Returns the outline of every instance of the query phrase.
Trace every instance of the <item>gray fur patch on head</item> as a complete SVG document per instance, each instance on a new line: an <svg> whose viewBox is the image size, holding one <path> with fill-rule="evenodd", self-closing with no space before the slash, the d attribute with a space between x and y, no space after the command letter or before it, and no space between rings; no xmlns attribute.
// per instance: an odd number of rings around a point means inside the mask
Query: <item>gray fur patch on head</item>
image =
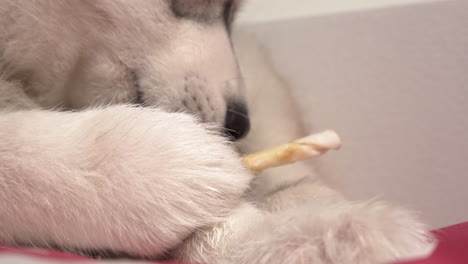
<svg viewBox="0 0 468 264"><path fill-rule="evenodd" d="M242 1L240 0L172 0L170 4L171 9L174 15L181 18L185 18L195 20L199 22L203 22L208 23L220 20L224 20L226 26L230 27L230 25L234 19L234 15L239 8Z"/></svg>
<svg viewBox="0 0 468 264"><path fill-rule="evenodd" d="M189 0L191 1L183 0L171 0L171 9L175 16L185 18L193 19L199 21L212 22L210 21L219 20L223 15L224 11L225 0Z"/></svg>

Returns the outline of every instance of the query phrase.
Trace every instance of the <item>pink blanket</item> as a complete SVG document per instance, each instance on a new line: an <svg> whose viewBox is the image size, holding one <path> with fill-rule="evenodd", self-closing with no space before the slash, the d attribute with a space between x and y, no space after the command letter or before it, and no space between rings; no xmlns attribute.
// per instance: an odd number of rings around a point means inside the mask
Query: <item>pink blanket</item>
<svg viewBox="0 0 468 264"><path fill-rule="evenodd" d="M430 257L423 259L413 261L401 262L397 264L468 264L468 222L467 222L447 227L437 230L433 231L436 236L438 237L439 243L437 247Z"/></svg>

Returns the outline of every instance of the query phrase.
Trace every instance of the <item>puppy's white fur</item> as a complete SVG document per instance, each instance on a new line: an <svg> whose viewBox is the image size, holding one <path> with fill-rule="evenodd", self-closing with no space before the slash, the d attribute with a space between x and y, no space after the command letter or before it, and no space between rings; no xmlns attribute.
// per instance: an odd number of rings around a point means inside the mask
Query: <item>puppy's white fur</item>
<svg viewBox="0 0 468 264"><path fill-rule="evenodd" d="M411 255L431 248L425 229L411 212L376 202L352 203L318 182L311 167L301 164L276 170L260 176L249 189L249 184L253 176L244 169L232 147L217 132L216 125L203 125L200 121L221 124L229 100L243 100L244 91L225 27L219 20L207 25L195 20L175 17L170 11L169 1L156 0L42 1L7 0L0 4L0 214L0 242L8 244L52 245L67 249L108 249L133 255L157 257L169 252L174 259L210 263L377 263ZM242 38L236 42L246 77L247 95L256 102L251 104L252 132L249 138L238 146L244 151L250 151L280 143L303 135L286 88L250 41ZM138 88L143 94L144 103L153 107L134 107L127 105L138 97ZM61 112L44 109L52 108L80 110L73 112ZM181 111L190 113L171 113L167 111ZM110 106L96 108L96 104Z"/></svg>

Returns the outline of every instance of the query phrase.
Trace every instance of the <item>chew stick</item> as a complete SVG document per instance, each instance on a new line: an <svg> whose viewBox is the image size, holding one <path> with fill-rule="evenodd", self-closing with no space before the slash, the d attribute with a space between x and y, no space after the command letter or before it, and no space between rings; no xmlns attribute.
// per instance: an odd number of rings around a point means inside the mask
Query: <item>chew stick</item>
<svg viewBox="0 0 468 264"><path fill-rule="evenodd" d="M260 172L266 169L283 165L320 156L329 150L333 149L338 150L341 146L341 141L337 133L331 130L328 130L323 132L311 135L301 139L293 141L287 144L282 145L266 150L248 155L243 158L244 165L253 172L256 173Z"/></svg>

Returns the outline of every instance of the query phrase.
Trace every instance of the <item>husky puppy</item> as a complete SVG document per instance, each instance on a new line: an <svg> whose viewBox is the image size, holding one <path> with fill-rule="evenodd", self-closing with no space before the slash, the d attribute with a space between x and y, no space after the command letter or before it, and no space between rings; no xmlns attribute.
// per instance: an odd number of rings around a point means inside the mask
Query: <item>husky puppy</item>
<svg viewBox="0 0 468 264"><path fill-rule="evenodd" d="M411 212L379 202L351 203L312 178L313 171L303 165L274 171L279 177L260 176L251 186L254 177L242 167L239 156L228 139L241 139L250 129L247 95L256 94L254 87L268 84L262 104L273 109L275 117L268 117L259 105L251 104L252 134L239 145L242 151L248 151L302 136L291 111L287 91L254 47L250 53L241 52L252 46L243 40L238 41L249 90L245 88L234 53L230 36L233 17L240 4L240 0L2 0L0 8L0 244L7 245L53 246L66 250L109 250L137 257L165 258L202 263L378 263L416 254L429 248L431 243L424 228ZM268 129L284 129L284 138L266 137Z"/></svg>

